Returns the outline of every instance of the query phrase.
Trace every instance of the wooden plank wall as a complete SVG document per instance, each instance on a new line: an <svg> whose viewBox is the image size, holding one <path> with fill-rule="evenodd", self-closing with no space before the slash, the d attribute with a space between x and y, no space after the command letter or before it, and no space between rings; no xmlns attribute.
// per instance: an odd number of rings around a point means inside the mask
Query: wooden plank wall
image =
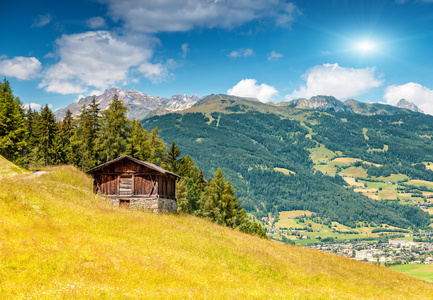
<svg viewBox="0 0 433 300"><path fill-rule="evenodd" d="M99 185L100 193L104 195L118 195L119 176L122 174L130 174L133 178L133 194L138 196L143 195L158 195L165 198L175 198L175 177L161 174L155 174L155 171L151 170L144 166L140 165L128 160L123 160L107 166L99 170L94 174L95 180Z"/></svg>
<svg viewBox="0 0 433 300"><path fill-rule="evenodd" d="M108 175L101 175L100 177L100 181L99 186L100 184L100 190L101 194L106 195L116 195L118 190L117 177L118 176Z"/></svg>
<svg viewBox="0 0 433 300"><path fill-rule="evenodd" d="M160 175L158 179L158 182L159 188L158 192L161 197L168 198L175 198L175 178L171 176L168 176Z"/></svg>
<svg viewBox="0 0 433 300"><path fill-rule="evenodd" d="M152 191L153 183L150 178L150 175L135 175L135 189L134 194L137 195L149 195ZM154 189L153 194L155 195L157 191Z"/></svg>

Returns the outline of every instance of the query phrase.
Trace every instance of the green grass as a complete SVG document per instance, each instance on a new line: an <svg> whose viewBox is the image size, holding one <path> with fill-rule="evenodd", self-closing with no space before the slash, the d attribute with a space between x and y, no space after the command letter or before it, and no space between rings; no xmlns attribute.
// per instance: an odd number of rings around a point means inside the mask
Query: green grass
<svg viewBox="0 0 433 300"><path fill-rule="evenodd" d="M316 164L323 161L324 160L329 161L333 159L336 155L334 152L328 149L323 145L319 145L319 147L308 149L310 152L310 157L314 164Z"/></svg>
<svg viewBox="0 0 433 300"><path fill-rule="evenodd" d="M175 214L159 214L115 208L100 197L92 194L92 179L74 167L65 166L45 169L48 173L37 176L22 175L0 177L0 293L3 299L248 299L276 299L280 298L301 299L427 299L433 296L433 286L424 282L384 268L320 252L257 238L189 215Z"/></svg>
<svg viewBox="0 0 433 300"><path fill-rule="evenodd" d="M337 169L336 165L331 163L332 164L319 164L314 166L315 169L322 172L322 173L327 174L330 176L335 176ZM334 174L331 174L332 173Z"/></svg>
<svg viewBox="0 0 433 300"><path fill-rule="evenodd" d="M420 187L424 186L430 189L433 189L433 182L429 181L419 180L410 180L404 184L410 185L417 186L415 187Z"/></svg>
<svg viewBox="0 0 433 300"><path fill-rule="evenodd" d="M4 175L9 176L9 175L13 175L25 173L29 172L19 167L7 160L2 156L0 154L0 176Z"/></svg>
<svg viewBox="0 0 433 300"><path fill-rule="evenodd" d="M274 171L280 172L286 175L295 175L297 174L293 171L283 168L276 167L275 166Z"/></svg>
<svg viewBox="0 0 433 300"><path fill-rule="evenodd" d="M306 240L296 239L295 236L289 236L295 240L296 244L314 243L314 242L320 241L313 238L318 237L324 238L331 237L335 239L353 239L369 237L378 237L378 233L371 233L373 228L365 226L353 228L340 224L337 222L332 222L332 228L322 224L315 222L311 220L307 220L303 223L299 222L299 220L294 217L305 215L311 215L311 212L305 211L284 211L280 213L280 218L278 222L274 224L274 228L286 228L294 230L297 228L303 228L311 224L312 233L305 230L298 230L300 234L308 236L310 239ZM357 234L349 234L334 232L333 229L342 232L357 231ZM269 230L271 227L267 225L265 227ZM275 236L276 239L281 239L281 237Z"/></svg>
<svg viewBox="0 0 433 300"><path fill-rule="evenodd" d="M411 264L407 265L403 265L393 266L389 268L391 269L414 277L420 279L433 283L433 265L431 264L425 265L427 264Z"/></svg>
<svg viewBox="0 0 433 300"><path fill-rule="evenodd" d="M367 137L368 128L363 128L363 131L362 129L364 136L364 138L367 142L369 139L368 135Z"/></svg>
<svg viewBox="0 0 433 300"><path fill-rule="evenodd" d="M402 174L391 174L390 176L386 177L380 176L382 177L377 177L374 179L380 180L386 183L387 182L397 183L397 182L409 179L410 178L406 175Z"/></svg>
<svg viewBox="0 0 433 300"><path fill-rule="evenodd" d="M347 176L354 177L367 177L367 173L366 170L361 167L353 167L353 166L341 171L340 174L343 174Z"/></svg>

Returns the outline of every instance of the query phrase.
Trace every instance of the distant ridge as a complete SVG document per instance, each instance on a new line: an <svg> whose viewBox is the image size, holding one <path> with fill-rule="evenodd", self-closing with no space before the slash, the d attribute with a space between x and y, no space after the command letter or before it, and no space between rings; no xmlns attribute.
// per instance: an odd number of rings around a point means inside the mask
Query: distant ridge
<svg viewBox="0 0 433 300"><path fill-rule="evenodd" d="M231 95L221 94L212 94L202 98L197 102L193 105L196 106L197 106L216 99L227 100L235 100L233 101L240 100L246 100L256 102L260 102L257 98L241 97Z"/></svg>
<svg viewBox="0 0 433 300"><path fill-rule="evenodd" d="M283 102L276 105L282 106L286 106L303 109L310 109L326 111L327 110L338 112L348 111L347 110L343 103L334 97L330 96L319 95L310 98L310 99L301 98L293 100L289 102Z"/></svg>
<svg viewBox="0 0 433 300"><path fill-rule="evenodd" d="M345 112L366 115L392 115L405 113L422 112L416 105L403 99L395 106L378 103L366 103L358 101L354 99L347 99L344 103L332 96L319 95L312 97L309 99L301 98L286 102L282 102L275 104L278 106L287 106L295 108L316 110L323 111Z"/></svg>
<svg viewBox="0 0 433 300"><path fill-rule="evenodd" d="M71 104L65 108L57 110L54 114L58 120L64 117L68 108L74 116L78 114L83 105L89 105L94 97L95 97L96 102L100 104L100 109L103 110L107 108L111 102L115 93L125 106L129 108L128 118L133 119L142 119L150 115L157 115L176 111L186 109L194 105L194 104L201 99L198 96L194 95L190 97L185 95L175 95L170 98L157 97L145 94L135 90L126 90L114 87L108 90L105 90L103 94L81 98L78 102Z"/></svg>
<svg viewBox="0 0 433 300"><path fill-rule="evenodd" d="M286 102L272 103L263 103L256 98L244 97L222 94L213 94L200 98L195 95L190 96L184 95L174 95L170 98L153 96L134 90L126 90L114 87L99 95L89 96L81 99L77 102L69 105L65 108L55 111L55 115L57 119L62 119L69 108L73 115L78 115L81 108L85 105L90 104L94 96L102 111L106 109L112 100L114 95L117 94L120 100L129 109L128 118L133 119L142 119L188 109L194 107L219 99L229 101L245 100L267 105L280 107L284 106L302 109L354 113L364 115L392 115L406 113L423 113L423 111L410 101L405 99L401 99L396 106L378 103L366 103L358 101L354 99L349 99L343 102L332 96L322 95L313 96L309 99L301 98Z"/></svg>

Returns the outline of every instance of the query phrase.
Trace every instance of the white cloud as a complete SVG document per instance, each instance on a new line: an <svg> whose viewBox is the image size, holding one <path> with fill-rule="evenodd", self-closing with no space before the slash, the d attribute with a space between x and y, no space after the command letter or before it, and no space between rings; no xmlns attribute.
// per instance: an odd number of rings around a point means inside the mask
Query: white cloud
<svg viewBox="0 0 433 300"><path fill-rule="evenodd" d="M24 103L22 106L23 108L27 110L29 108L31 108L33 110L40 110L41 106L40 104L36 103Z"/></svg>
<svg viewBox="0 0 433 300"><path fill-rule="evenodd" d="M181 45L181 51L182 49L181 57L186 58L187 55L190 50L189 49L189 44L185 43Z"/></svg>
<svg viewBox="0 0 433 300"><path fill-rule="evenodd" d="M258 85L257 80L253 79L243 79L233 87L227 91L228 94L241 97L247 97L256 98L263 102L268 102L272 97L279 92L273 87L265 84Z"/></svg>
<svg viewBox="0 0 433 300"><path fill-rule="evenodd" d="M95 17L88 19L86 22L87 27L88 27L92 29L101 29L106 27L106 23L104 18L100 17Z"/></svg>
<svg viewBox="0 0 433 300"><path fill-rule="evenodd" d="M395 105L399 100L403 98L412 102L420 108L426 113L433 115L433 90L432 90L417 83L410 82L403 85L394 85L387 87L385 92L384 99L388 104Z"/></svg>
<svg viewBox="0 0 433 300"><path fill-rule="evenodd" d="M102 2L108 4L108 12L114 21L124 20L126 30L150 33L165 32L187 31L196 27L207 28L225 28L229 29L237 27L254 20L265 19L272 20L276 26L285 27L289 27L294 18L301 13L293 3L288 3L284 0L239 0L233 1L215 0L211 1L195 0L167 0L163 1L157 0L99 0Z"/></svg>
<svg viewBox="0 0 433 300"><path fill-rule="evenodd" d="M243 49L244 48L236 50L230 52L227 56L232 58L245 57L251 56L254 55L254 51L251 49L249 48Z"/></svg>
<svg viewBox="0 0 433 300"><path fill-rule="evenodd" d="M150 80L154 83L156 83L160 82L164 79L169 75L169 72L167 66L160 63L153 64L148 62L146 62L139 66L138 70L142 73L144 77Z"/></svg>
<svg viewBox="0 0 433 300"><path fill-rule="evenodd" d="M348 68L341 67L337 64L326 64L322 65L316 66L308 70L302 77L307 83L285 97L289 100L302 97L309 98L318 95L330 95L339 98L353 97L364 93L373 88L380 86L383 82L383 81L375 76L375 68L366 68L362 69Z"/></svg>
<svg viewBox="0 0 433 300"><path fill-rule="evenodd" d="M50 23L52 19L52 16L50 14L46 14L44 15L40 15L36 18L33 20L32 27L43 27Z"/></svg>
<svg viewBox="0 0 433 300"><path fill-rule="evenodd" d="M41 64L39 60L34 57L23 57L19 56L11 59L0 59L0 74L10 77L15 77L22 80L29 80L35 77L41 69Z"/></svg>
<svg viewBox="0 0 433 300"><path fill-rule="evenodd" d="M280 53L275 52L277 51L272 50L271 53L268 54L268 60L273 61L277 60L283 57L284 55Z"/></svg>
<svg viewBox="0 0 433 300"><path fill-rule="evenodd" d="M104 91L102 90L93 90L89 92L88 91L88 96L97 96L102 95Z"/></svg>
<svg viewBox="0 0 433 300"><path fill-rule="evenodd" d="M157 64L152 64L150 60L153 54L151 45L142 45L138 46L130 43L130 41L119 37L107 31L92 31L78 34L64 35L56 41L57 49L56 54L59 58L59 62L45 70L43 82L38 86L44 88L49 92L54 92L62 94L85 93L90 89L103 89L124 82L128 80L128 75L132 72L141 72L142 76L156 80L158 76L165 76L168 72L163 72L164 67L161 63ZM150 43L148 39L144 41Z"/></svg>

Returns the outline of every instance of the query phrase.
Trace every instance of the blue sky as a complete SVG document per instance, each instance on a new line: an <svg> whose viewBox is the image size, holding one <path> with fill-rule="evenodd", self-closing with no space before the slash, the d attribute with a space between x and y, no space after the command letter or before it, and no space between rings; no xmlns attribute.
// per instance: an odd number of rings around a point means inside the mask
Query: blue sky
<svg viewBox="0 0 433 300"><path fill-rule="evenodd" d="M16 0L3 3L0 13L0 74L10 81L15 94L25 103L37 108L41 105L50 104L55 109L62 108L84 96L98 94L113 86L126 89L134 89L155 96L169 97L175 94L182 94L203 96L213 93L226 93L241 96L257 97L264 102L271 101L276 102L317 95L332 95L341 100L352 98L366 102L380 102L395 104L401 97L410 100L427 112L433 115L433 0L390 0L386 1L336 0L303 0L295 1L273 0L110 0L40 1Z"/></svg>

